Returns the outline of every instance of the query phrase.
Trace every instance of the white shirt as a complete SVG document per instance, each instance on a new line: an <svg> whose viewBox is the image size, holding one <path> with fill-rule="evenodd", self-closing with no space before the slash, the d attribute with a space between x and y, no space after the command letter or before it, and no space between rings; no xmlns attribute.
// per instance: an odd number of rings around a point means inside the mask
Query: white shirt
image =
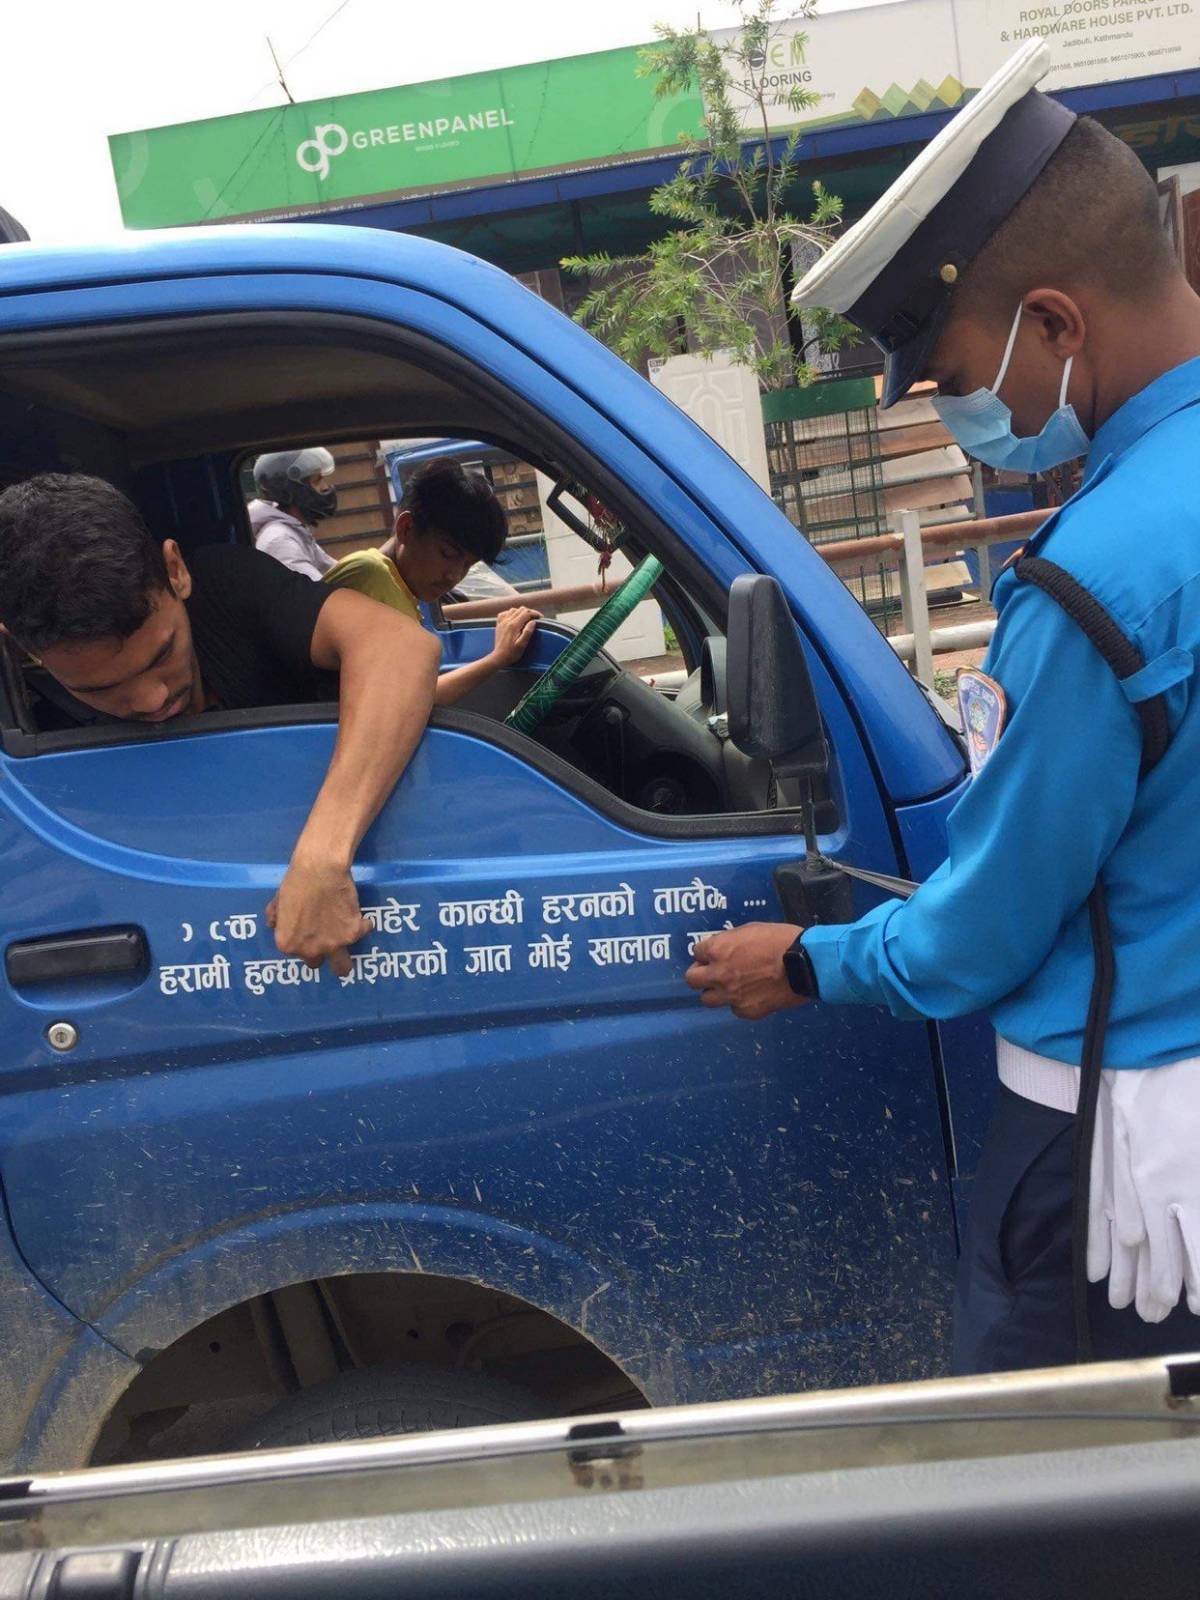
<svg viewBox="0 0 1200 1600"><path fill-rule="evenodd" d="M290 569L319 581L326 571L335 564L335 559L322 549L311 530L305 523L266 501L254 499L247 508L256 547Z"/></svg>

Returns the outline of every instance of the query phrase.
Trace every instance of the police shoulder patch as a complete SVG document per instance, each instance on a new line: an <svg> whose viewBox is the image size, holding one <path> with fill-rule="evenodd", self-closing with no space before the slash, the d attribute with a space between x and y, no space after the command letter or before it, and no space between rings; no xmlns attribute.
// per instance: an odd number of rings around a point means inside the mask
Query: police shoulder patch
<svg viewBox="0 0 1200 1600"><path fill-rule="evenodd" d="M956 673L958 701L967 744L971 773L977 776L995 748L1005 725L1007 709L1005 694L1001 685L978 669L962 667Z"/></svg>

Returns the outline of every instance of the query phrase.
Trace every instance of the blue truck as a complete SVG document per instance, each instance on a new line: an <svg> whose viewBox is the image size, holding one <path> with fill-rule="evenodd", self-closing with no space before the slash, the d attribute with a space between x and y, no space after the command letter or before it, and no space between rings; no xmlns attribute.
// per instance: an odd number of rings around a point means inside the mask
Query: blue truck
<svg viewBox="0 0 1200 1600"><path fill-rule="evenodd" d="M279 960L263 915L326 766L337 720L331 704L214 713L161 728L71 723L39 668L8 647L0 680L0 1021L0 1463L22 1471L483 1420L732 1397L926 1375L943 1360L957 1222L990 1098L989 1032L980 1018L936 1026L814 1005L753 1026L699 1006L681 980L697 938L729 924L779 916L775 875L805 855L797 786L726 736L726 625L734 580L758 572L778 582L824 728L814 816L823 858L921 880L945 855L945 821L968 779L961 741L843 586L742 470L679 410L587 334L496 268L431 242L363 229L282 225L171 232L83 250L16 244L0 252L0 482L47 470L90 470L129 492L157 533L183 546L248 538L238 473L249 452L318 440L436 436L490 441L606 511L634 554L663 562L655 595L681 646L689 676L669 697L599 652L533 735L504 720L575 636L547 622L527 660L432 722L415 759L362 846L355 874L374 935L358 949L350 983ZM447 666L488 650L494 625L475 621L442 632ZM882 891L854 882L856 913Z"/></svg>

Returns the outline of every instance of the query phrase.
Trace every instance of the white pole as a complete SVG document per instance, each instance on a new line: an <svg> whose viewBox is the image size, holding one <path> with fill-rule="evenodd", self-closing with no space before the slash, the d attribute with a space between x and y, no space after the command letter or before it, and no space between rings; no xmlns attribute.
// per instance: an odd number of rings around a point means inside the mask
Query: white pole
<svg viewBox="0 0 1200 1600"><path fill-rule="evenodd" d="M986 542L974 546L979 572L979 599L985 603L990 599L991 585L991 568L989 547ZM982 519L987 515L983 482L982 465L977 459L972 467L973 516L976 521Z"/></svg>
<svg viewBox="0 0 1200 1600"><path fill-rule="evenodd" d="M974 519L979 520L984 518L986 514L982 469L982 463L977 460L972 465L972 481L973 515Z"/></svg>
<svg viewBox="0 0 1200 1600"><path fill-rule="evenodd" d="M933 654L951 653L986 647L990 642L996 626L995 618L932 630L930 636ZM892 635L887 641L900 658L910 662L916 653L913 634Z"/></svg>
<svg viewBox="0 0 1200 1600"><path fill-rule="evenodd" d="M900 582L903 621L914 642L913 659L915 676L931 687L933 682L933 659L925 577L924 557L919 516L915 511L908 510L898 513L898 530L903 540Z"/></svg>
<svg viewBox="0 0 1200 1600"><path fill-rule="evenodd" d="M981 601L986 603L990 598L991 590L991 570L990 547L985 543L974 546L978 566L979 578L979 597Z"/></svg>

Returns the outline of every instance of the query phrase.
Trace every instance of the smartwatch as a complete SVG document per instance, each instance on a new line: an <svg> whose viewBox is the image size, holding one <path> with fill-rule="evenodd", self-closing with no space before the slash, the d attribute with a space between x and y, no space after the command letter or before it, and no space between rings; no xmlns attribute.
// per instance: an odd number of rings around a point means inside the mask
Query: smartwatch
<svg viewBox="0 0 1200 1600"><path fill-rule="evenodd" d="M819 999L817 979L811 956L802 943L803 933L782 956L785 975L793 993L807 999Z"/></svg>

